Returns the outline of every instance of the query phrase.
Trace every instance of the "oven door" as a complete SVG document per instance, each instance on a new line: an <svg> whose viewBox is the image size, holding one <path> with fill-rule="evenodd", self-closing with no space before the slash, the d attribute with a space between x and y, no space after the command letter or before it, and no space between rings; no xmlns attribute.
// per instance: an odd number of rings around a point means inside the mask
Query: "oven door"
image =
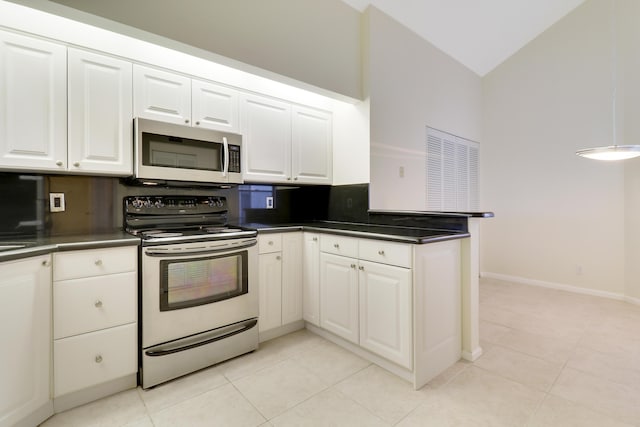
<svg viewBox="0 0 640 427"><path fill-rule="evenodd" d="M257 250L255 238L217 241L197 242L142 247L142 347L146 348L253 318L258 317L257 274Z"/></svg>

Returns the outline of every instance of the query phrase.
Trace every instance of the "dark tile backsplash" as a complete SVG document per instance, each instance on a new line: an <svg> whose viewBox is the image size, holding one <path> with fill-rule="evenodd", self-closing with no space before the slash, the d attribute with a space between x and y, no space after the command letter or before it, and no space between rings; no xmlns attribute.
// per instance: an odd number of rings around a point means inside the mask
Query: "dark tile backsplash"
<svg viewBox="0 0 640 427"><path fill-rule="evenodd" d="M382 224L466 231L466 218L455 218L443 216L413 216L368 214L368 184L361 184L337 186L284 186L244 184L228 189L206 188L166 188L131 186L118 178L108 177L0 173L0 193L4 202L0 214L0 236L17 237L37 235L52 236L109 232L122 227L122 200L124 196L147 195L200 195L223 196L227 198L229 209L228 218L230 223L256 223L283 224L295 222L332 221ZM65 193L66 212L49 212L49 193ZM267 208L267 198L273 198L273 208Z"/></svg>

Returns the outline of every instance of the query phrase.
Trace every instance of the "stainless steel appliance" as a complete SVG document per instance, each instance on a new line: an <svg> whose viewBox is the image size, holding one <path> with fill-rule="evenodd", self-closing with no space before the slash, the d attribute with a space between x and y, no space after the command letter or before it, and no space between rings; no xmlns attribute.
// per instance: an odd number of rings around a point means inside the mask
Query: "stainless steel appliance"
<svg viewBox="0 0 640 427"><path fill-rule="evenodd" d="M241 156L242 136L236 134L136 118L134 122L134 175L137 180L152 183L172 181L183 182L195 182L213 184L242 183Z"/></svg>
<svg viewBox="0 0 640 427"><path fill-rule="evenodd" d="M191 196L130 196L124 198L124 218L126 231L141 237L140 321L141 361L140 375L142 387L147 388L188 373L256 349L258 345L257 231L234 228L227 226L227 206L225 197Z"/></svg>

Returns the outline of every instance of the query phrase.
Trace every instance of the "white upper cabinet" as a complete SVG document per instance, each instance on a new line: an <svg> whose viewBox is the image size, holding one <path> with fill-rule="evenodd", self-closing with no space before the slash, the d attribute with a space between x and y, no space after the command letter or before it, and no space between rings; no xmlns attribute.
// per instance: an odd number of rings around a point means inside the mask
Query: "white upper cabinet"
<svg viewBox="0 0 640 427"><path fill-rule="evenodd" d="M11 33L0 31L0 168L25 170L36 169L55 171L66 169L67 156L66 59L66 46Z"/></svg>
<svg viewBox="0 0 640 427"><path fill-rule="evenodd" d="M243 176L246 181L263 182L286 182L291 180L291 107L288 103L268 98L251 95L243 95L241 99L244 167Z"/></svg>
<svg viewBox="0 0 640 427"><path fill-rule="evenodd" d="M210 129L226 131L234 133L239 133L239 115L238 92L232 89L222 86L198 80L192 80L192 121L194 126Z"/></svg>
<svg viewBox="0 0 640 427"><path fill-rule="evenodd" d="M191 79L181 75L143 66L134 65L134 112L137 117L185 125L190 125L191 119Z"/></svg>
<svg viewBox="0 0 640 427"><path fill-rule="evenodd" d="M307 108L295 106L293 110L292 131L292 170L293 180L306 183L323 184L330 185L332 181L332 117L330 113Z"/></svg>
<svg viewBox="0 0 640 427"><path fill-rule="evenodd" d="M181 75L148 67L134 65L134 108L135 116L144 118L190 126L237 133L239 129L238 92L230 88L208 82L197 80Z"/></svg>
<svg viewBox="0 0 640 427"><path fill-rule="evenodd" d="M244 162L244 180L253 182L320 184L332 184L332 115L327 112L299 106L275 99L252 95L242 95L241 104Z"/></svg>
<svg viewBox="0 0 640 427"><path fill-rule="evenodd" d="M126 175L132 174L132 120L133 116L132 73L132 63L106 56L70 48L68 52L68 146L69 170L75 172Z"/></svg>

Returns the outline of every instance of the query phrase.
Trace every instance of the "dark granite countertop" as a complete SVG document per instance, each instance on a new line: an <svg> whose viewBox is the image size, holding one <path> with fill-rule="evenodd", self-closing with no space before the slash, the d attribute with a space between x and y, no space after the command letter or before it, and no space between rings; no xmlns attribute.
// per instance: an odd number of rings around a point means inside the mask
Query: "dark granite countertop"
<svg viewBox="0 0 640 427"><path fill-rule="evenodd" d="M127 246L140 244L139 238L120 230L116 230L106 233L83 235L52 236L48 237L38 236L28 236L8 238L0 238L0 262L5 261L24 258L41 255L54 252L111 247Z"/></svg>
<svg viewBox="0 0 640 427"><path fill-rule="evenodd" d="M246 223L237 225L247 228L255 229L260 233L290 232L297 231L312 231L356 237L392 241L415 244L423 244L455 239L470 237L470 233L444 230L410 227L402 227L363 223L355 223L332 221L316 221L312 222L283 224Z"/></svg>

